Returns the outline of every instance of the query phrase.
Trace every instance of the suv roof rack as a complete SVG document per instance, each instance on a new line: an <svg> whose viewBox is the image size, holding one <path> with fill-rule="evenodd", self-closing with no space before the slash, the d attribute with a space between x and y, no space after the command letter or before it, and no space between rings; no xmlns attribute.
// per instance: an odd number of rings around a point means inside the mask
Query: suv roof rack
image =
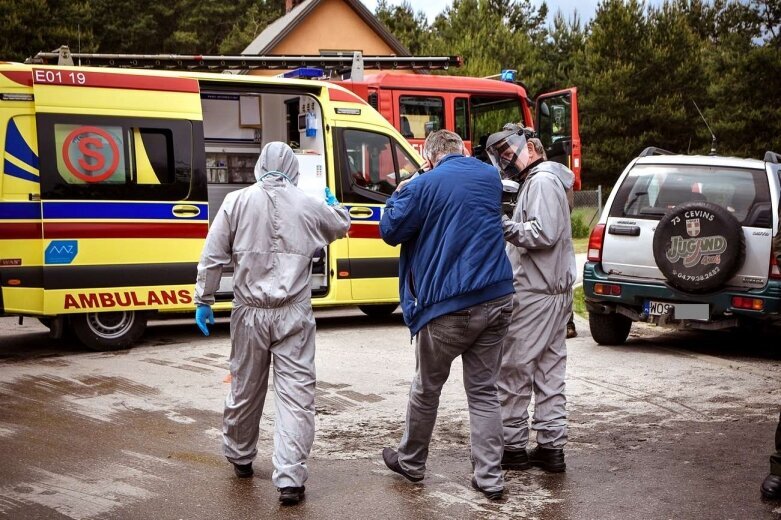
<svg viewBox="0 0 781 520"><path fill-rule="evenodd" d="M764 161L777 164L781 164L781 154L771 151L767 151L764 156Z"/></svg>
<svg viewBox="0 0 781 520"><path fill-rule="evenodd" d="M353 80L363 80L363 69L447 70L450 66L459 67L464 63L460 56L398 56L388 55L364 56L361 52L339 55L262 56L252 55L236 55L114 54L71 53L68 46L63 46L51 52L40 52L33 57L25 60L25 64L35 64L69 66L76 64L82 66L174 70L209 71L271 69L295 69L305 67L317 67L340 74L348 72Z"/></svg>
<svg viewBox="0 0 781 520"><path fill-rule="evenodd" d="M657 147L650 146L646 148L640 153L638 157L646 157L656 155L678 155L673 152Z"/></svg>

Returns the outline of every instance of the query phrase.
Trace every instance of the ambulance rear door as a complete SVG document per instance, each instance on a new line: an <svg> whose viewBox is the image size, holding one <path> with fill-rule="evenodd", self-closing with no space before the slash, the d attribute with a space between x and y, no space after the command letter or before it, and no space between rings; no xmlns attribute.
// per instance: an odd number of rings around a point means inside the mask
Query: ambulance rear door
<svg viewBox="0 0 781 520"><path fill-rule="evenodd" d="M198 80L171 74L49 67L33 69L33 76L40 168L43 223L43 264L44 308L47 315L73 314L74 329L81 340L94 348L122 348L143 332L146 314L138 311L187 308L192 305L197 263L208 226L208 216L201 103Z"/></svg>
<svg viewBox="0 0 781 520"><path fill-rule="evenodd" d="M535 128L544 147L548 159L568 166L575 174L575 190L581 190L581 143L579 133L578 106L577 101L577 87L570 88L540 95L536 98L535 123Z"/></svg>

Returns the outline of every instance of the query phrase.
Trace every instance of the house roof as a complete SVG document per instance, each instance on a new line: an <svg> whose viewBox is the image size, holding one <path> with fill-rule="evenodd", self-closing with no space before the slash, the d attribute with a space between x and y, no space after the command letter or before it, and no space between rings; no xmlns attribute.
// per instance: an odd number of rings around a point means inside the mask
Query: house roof
<svg viewBox="0 0 781 520"><path fill-rule="evenodd" d="M290 11L266 27L244 50L241 54L254 55L263 55L270 54L277 45L307 16L324 0L304 0ZM341 0L353 9L360 18L365 22L392 48L396 55L403 56L410 56L409 50L397 40L379 20L364 6L360 0Z"/></svg>

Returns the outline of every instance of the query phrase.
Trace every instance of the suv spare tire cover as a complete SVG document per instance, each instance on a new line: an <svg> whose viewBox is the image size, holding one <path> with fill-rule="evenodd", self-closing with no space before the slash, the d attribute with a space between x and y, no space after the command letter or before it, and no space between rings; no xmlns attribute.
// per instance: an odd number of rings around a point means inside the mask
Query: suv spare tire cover
<svg viewBox="0 0 781 520"><path fill-rule="evenodd" d="M742 264L745 254L745 242L741 225L729 211L718 205L706 202L688 202L677 206L668 212L658 223L653 237L653 251L656 264L671 286L683 291L701 293L715 290L729 280Z"/></svg>

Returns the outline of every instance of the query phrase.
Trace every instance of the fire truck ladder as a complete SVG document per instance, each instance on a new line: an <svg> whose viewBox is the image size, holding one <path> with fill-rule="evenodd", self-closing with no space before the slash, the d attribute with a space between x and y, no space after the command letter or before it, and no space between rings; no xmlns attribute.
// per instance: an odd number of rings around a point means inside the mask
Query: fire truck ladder
<svg viewBox="0 0 781 520"><path fill-rule="evenodd" d="M446 70L451 66L460 67L463 62L460 56L363 56L361 52L355 52L350 55L286 56L218 55L183 55L105 54L71 53L69 47L63 46L53 52L40 52L32 58L28 58L24 63L69 66L76 64L82 66L176 70L207 71L235 71L239 73L260 69L269 70L280 69L319 68L332 74L347 74L354 80L362 81L364 69L429 70Z"/></svg>

